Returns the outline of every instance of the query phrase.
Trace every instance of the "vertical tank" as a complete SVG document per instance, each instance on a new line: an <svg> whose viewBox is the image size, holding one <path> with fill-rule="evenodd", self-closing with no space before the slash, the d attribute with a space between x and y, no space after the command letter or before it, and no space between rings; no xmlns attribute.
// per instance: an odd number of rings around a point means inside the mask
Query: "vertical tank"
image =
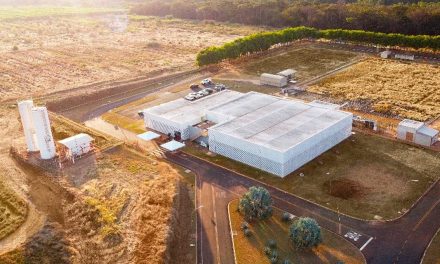
<svg viewBox="0 0 440 264"><path fill-rule="evenodd" d="M35 136L35 130L32 117L31 111L33 107L33 101L31 100L24 100L26 101L22 101L18 102L18 107L21 119L21 121L23 128L25 139L28 151L38 151L38 148Z"/></svg>
<svg viewBox="0 0 440 264"><path fill-rule="evenodd" d="M34 107L32 110L32 116L35 128L36 135L38 147L40 151L41 159L50 159L54 157L56 153L55 145L52 134L51 129L48 113L46 107Z"/></svg>

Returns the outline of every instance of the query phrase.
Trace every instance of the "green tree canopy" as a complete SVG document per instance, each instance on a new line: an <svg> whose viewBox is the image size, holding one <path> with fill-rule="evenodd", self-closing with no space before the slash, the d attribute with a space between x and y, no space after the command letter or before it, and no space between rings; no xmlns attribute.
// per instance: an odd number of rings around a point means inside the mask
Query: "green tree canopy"
<svg viewBox="0 0 440 264"><path fill-rule="evenodd" d="M254 187L249 188L248 192L245 193L240 200L239 205L239 211L244 214L244 216L247 221L251 221L264 219L272 215L272 206L273 202L271 197L269 193L265 188L261 187Z"/></svg>
<svg viewBox="0 0 440 264"><path fill-rule="evenodd" d="M322 242L321 229L316 220L306 217L301 217L293 223L290 227L289 232L289 236L293 243L296 248L300 249L304 249L314 247L318 245L318 244Z"/></svg>

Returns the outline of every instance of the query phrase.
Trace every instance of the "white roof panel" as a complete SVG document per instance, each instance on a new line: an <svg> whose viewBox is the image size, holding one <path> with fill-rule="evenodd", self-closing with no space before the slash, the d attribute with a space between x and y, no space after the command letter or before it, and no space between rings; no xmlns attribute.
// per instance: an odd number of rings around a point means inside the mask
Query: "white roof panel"
<svg viewBox="0 0 440 264"><path fill-rule="evenodd" d="M75 148L79 145L83 144L87 144L94 140L92 137L87 134L83 133L81 133L59 141L57 141L61 144L65 146L70 149Z"/></svg>
<svg viewBox="0 0 440 264"><path fill-rule="evenodd" d="M425 126L421 127L418 131L417 129L417 133L421 133L422 134L430 137L434 137L438 136L439 132L439 131L434 129L427 126Z"/></svg>
<svg viewBox="0 0 440 264"><path fill-rule="evenodd" d="M425 123L417 121L408 119L403 119L399 124L399 126L402 126L415 129L416 130L417 130L425 125L423 124Z"/></svg>
<svg viewBox="0 0 440 264"><path fill-rule="evenodd" d="M160 135L151 131L150 131L137 135L137 137L146 141L149 141L160 137Z"/></svg>
<svg viewBox="0 0 440 264"><path fill-rule="evenodd" d="M170 141L164 144L160 145L161 147L166 149L170 151L174 151L184 147L185 145L186 144L173 140L171 141Z"/></svg>

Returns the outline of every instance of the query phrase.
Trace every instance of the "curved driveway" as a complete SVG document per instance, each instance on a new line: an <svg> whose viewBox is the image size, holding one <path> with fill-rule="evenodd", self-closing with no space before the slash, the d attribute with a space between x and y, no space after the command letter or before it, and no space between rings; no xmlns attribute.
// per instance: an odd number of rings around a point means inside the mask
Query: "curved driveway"
<svg viewBox="0 0 440 264"><path fill-rule="evenodd" d="M321 226L333 232L341 235L360 249L364 255L368 263L405 263L412 264L419 263L428 244L440 226L440 180L433 184L428 192L402 217L393 221L364 221L343 215L280 190L195 157L182 153L169 153L165 154L166 159L191 170L197 174L196 207L198 211L197 254L198 263L234 263L232 245L228 219L227 205L231 200L240 196L251 186L263 186L268 189L274 200L274 205L283 210L298 216L309 216L315 218Z"/></svg>

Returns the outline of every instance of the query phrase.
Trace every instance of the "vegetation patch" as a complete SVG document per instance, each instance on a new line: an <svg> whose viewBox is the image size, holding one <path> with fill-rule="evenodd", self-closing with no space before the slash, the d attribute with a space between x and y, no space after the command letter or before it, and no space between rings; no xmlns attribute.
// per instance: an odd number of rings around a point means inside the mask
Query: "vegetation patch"
<svg viewBox="0 0 440 264"><path fill-rule="evenodd" d="M26 219L28 208L26 202L15 194L9 187L4 184L5 183L0 182L0 239L4 238L15 231L15 230L21 226Z"/></svg>
<svg viewBox="0 0 440 264"><path fill-rule="evenodd" d="M367 219L373 219L377 215L389 220L399 216L409 208L439 176L440 164L440 155L436 152L408 145L402 143L372 135L357 133L284 178L281 178L222 156L209 154L204 148L191 144L184 149L187 153L195 155L286 191L330 208L352 216ZM328 192L329 181L346 183L348 179L354 185L348 189L343 183L342 193L338 189L338 195L343 195L347 200L336 196L335 190ZM361 186L360 191L357 186Z"/></svg>
<svg viewBox="0 0 440 264"><path fill-rule="evenodd" d="M245 228L243 224L245 220L243 215L238 212L238 200L234 200L230 205L231 229L237 233L233 236L236 255L238 264L252 264L283 263L283 261L288 260L292 263L335 263L340 260L346 263L364 263L363 256L357 248L342 238L324 229L321 229L323 242L316 247L302 250L296 249L289 237L289 228L293 222L289 220L283 220L283 212L276 208L273 209L273 215L269 218L255 222L247 223ZM249 230L249 235L240 230ZM276 256L276 262L270 262Z"/></svg>
<svg viewBox="0 0 440 264"><path fill-rule="evenodd" d="M112 111L113 112L108 112L101 116L101 118L107 122L120 127L127 130L135 133L138 134L145 132L145 127L144 122L142 119L138 120L133 119Z"/></svg>
<svg viewBox="0 0 440 264"><path fill-rule="evenodd" d="M440 68L436 65L413 63L406 63L397 61L377 59L368 59L357 64L344 71L326 79L320 83L308 88L309 91L347 100L368 100L372 102L372 108L377 112L388 114L397 115L401 117L424 121L431 118L437 118L440 114L440 77Z"/></svg>
<svg viewBox="0 0 440 264"><path fill-rule="evenodd" d="M425 256L424 256L422 264L436 264L440 263L440 232L439 230L433 238L429 247L426 249Z"/></svg>

